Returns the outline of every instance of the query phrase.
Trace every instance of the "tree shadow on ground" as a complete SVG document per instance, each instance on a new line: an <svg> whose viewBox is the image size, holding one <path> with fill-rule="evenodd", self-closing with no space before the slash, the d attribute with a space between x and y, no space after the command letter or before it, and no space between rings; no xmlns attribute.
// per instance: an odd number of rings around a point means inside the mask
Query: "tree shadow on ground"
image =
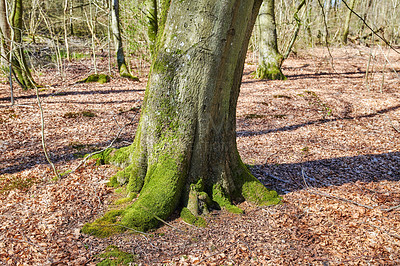
<svg viewBox="0 0 400 266"><path fill-rule="evenodd" d="M28 152L30 154L24 153L19 156L15 156L11 159L7 159L5 162L0 156L0 175L5 174L14 174L21 171L26 170L33 168L38 165L48 165L42 149L41 148L36 150ZM112 140L111 138L110 141L92 144L78 143L80 142L75 143L73 142L63 147L61 147L55 150L51 149L48 150L50 157L51 161L56 164L69 161L78 158L95 151L101 150L109 145ZM119 148L129 145L133 141L131 134L126 133L119 136L118 138L114 143L113 148Z"/></svg>
<svg viewBox="0 0 400 266"><path fill-rule="evenodd" d="M239 137L252 136L263 135L268 134L274 132L279 132L292 131L302 127L312 125L316 125L345 120L349 120L366 118L370 118L393 111L394 111L400 108L400 105L396 105L391 107L385 108L375 112L375 113L368 114L357 116L351 116L341 117L326 119L321 119L310 121L304 123L292 125L290 125L278 128L274 128L265 130L257 131L241 130L237 131L237 136Z"/></svg>
<svg viewBox="0 0 400 266"><path fill-rule="evenodd" d="M140 92L145 90L143 89L124 89L118 90L112 89L114 90L101 90L93 91L95 90L81 91L62 91L51 93L41 93L40 96L41 98L54 97L59 97L75 95L86 95L107 94L117 94L121 93ZM14 98L17 102L17 100L30 99L36 99L36 94L32 94L30 95L26 95L18 96ZM10 97L2 97L4 98L0 98L0 101L10 101Z"/></svg>
<svg viewBox="0 0 400 266"><path fill-rule="evenodd" d="M333 77L331 76L342 77L353 78L355 74L356 75L365 75L365 71L350 71L348 72L342 72L334 73L330 72L310 73L299 74L289 75L285 75L287 79L288 80L289 80L310 79L322 78L323 77L328 76ZM246 80L242 81L242 84L247 84L256 83L262 81L270 81L272 80L264 79L262 80L254 78L253 80ZM244 73L244 75L251 75L252 71L249 71ZM370 74L374 74L376 72L369 72Z"/></svg>
<svg viewBox="0 0 400 266"><path fill-rule="evenodd" d="M269 188L276 190L280 194L284 194L306 188L307 186L316 187L322 187L337 186L358 181L363 182L378 182L383 180L394 181L400 181L400 152L391 152L389 153L363 155L351 157L342 157L311 161L307 161L291 164L267 164L250 166L252 173L259 179Z"/></svg>

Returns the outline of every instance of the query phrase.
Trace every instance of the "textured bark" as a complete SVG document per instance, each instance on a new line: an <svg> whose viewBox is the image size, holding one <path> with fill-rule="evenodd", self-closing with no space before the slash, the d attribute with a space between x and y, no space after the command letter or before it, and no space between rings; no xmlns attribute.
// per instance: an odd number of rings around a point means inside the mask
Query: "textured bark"
<svg viewBox="0 0 400 266"><path fill-rule="evenodd" d="M208 202L206 195L219 206L238 213L240 209L231 205L232 200L247 200L261 204L273 204L279 202L276 192L267 190L258 180L253 177L241 160L236 145L236 106L248 43L261 1L257 0L234 0L225 1L203 0L199 1L172 1L165 26L158 44L158 52L153 64L139 124L134 143L130 146L113 152L109 157L110 162L126 168L116 176L120 183L127 181L129 191L140 192L139 197L126 211L121 220L127 226L145 230L157 226L160 218L165 219L179 207L189 206L194 212L193 201L189 202L189 194L195 192L199 197L197 202ZM200 212L206 212L207 207L203 207Z"/></svg>
<svg viewBox="0 0 400 266"><path fill-rule="evenodd" d="M122 77L125 77L130 78L134 80L138 80L138 78L134 76L131 75L128 68L126 63L124 54L123 49L122 39L120 31L119 14L119 0L112 0L111 24L112 32L113 33L114 43L116 51L116 56L118 67L119 72Z"/></svg>
<svg viewBox="0 0 400 266"><path fill-rule="evenodd" d="M259 17L258 29L260 33L259 56L259 65L256 71L255 76L261 79L266 79L281 80L286 79L281 70L281 66L283 59L282 55L279 53L277 43L277 37L275 19L275 10L274 12L275 0L265 0L260 8Z"/></svg>
<svg viewBox="0 0 400 266"><path fill-rule="evenodd" d="M22 0L13 0L13 6L12 11L10 17L10 21L12 29L11 35L11 39L14 43L12 61L12 68L15 78L22 88L26 89L33 88L37 85L32 77L25 58L23 49L22 44L22 23L23 9Z"/></svg>

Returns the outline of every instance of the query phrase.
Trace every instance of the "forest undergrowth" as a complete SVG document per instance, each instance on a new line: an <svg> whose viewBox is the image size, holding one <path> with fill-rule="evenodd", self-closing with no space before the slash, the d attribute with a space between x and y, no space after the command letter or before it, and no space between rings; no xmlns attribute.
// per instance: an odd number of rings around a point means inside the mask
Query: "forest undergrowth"
<svg viewBox="0 0 400 266"><path fill-rule="evenodd" d="M103 239L83 234L79 231L84 224L95 219L105 212L118 196L118 192L106 186L107 180L118 170L108 165L97 166L92 159L76 171L55 181L51 167L47 164L41 148L40 117L34 91L15 91L17 106L9 106L9 86L4 78L0 87L0 265L94 265L106 258L100 255L111 245L131 254L135 263L145 265L165 264L170 265L285 265L292 264L331 265L400 265L400 259L400 56L393 51L357 46L332 49L333 66L325 48L316 48L299 52L285 61L282 69L288 80L282 81L256 80L251 77L256 68L250 53L246 62L237 114L237 141L240 154L253 173L268 187L276 189L283 198L281 206L258 207L243 203L239 206L246 212L240 215L221 211L214 211L206 217L208 227L198 228L184 223L177 215L160 228L145 235L127 233ZM146 85L148 70L143 72L139 82L115 77L108 83L76 83L92 71L89 58L78 61L65 62L64 78L53 69L42 69L37 78L38 83L45 85L40 91L46 124L45 137L50 156L60 173L66 173L80 163L83 155L107 147L115 138L114 147L128 146L133 140ZM97 64L100 71L107 72L107 61Z"/></svg>

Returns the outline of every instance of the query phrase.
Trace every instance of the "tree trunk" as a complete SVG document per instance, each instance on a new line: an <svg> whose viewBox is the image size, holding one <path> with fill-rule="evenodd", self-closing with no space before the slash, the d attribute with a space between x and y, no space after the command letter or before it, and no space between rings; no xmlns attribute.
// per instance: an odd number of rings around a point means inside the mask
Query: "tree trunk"
<svg viewBox="0 0 400 266"><path fill-rule="evenodd" d="M111 25L114 41L114 43L116 51L116 56L118 67L119 72L121 76L135 80L138 80L138 78L131 75L127 66L123 50L122 38L120 33L119 14L119 0L112 0Z"/></svg>
<svg viewBox="0 0 400 266"><path fill-rule="evenodd" d="M158 44L158 53L152 64L151 73L143 104L141 117L134 142L131 146L107 153L102 157L107 161L126 168L113 178L113 182L128 183L127 188L130 192L140 192L138 199L124 211L121 221L125 226L142 230L146 230L157 226L160 219L166 219L178 208L186 207L184 212L194 216L207 212L209 207L223 207L234 212L242 211L231 203L237 200L246 200L264 205L278 203L279 199L276 192L267 190L249 171L240 159L236 143L236 106L248 43L259 8L262 0L232 0L226 1L201 0L197 1L172 1L165 26Z"/></svg>
<svg viewBox="0 0 400 266"><path fill-rule="evenodd" d="M352 1L350 5L350 9L347 10L347 12L344 26L343 30L342 39L342 43L347 44L349 32L350 22L352 11L354 9L356 2L356 0L352 0Z"/></svg>
<svg viewBox="0 0 400 266"><path fill-rule="evenodd" d="M259 19L260 42L259 47L259 65L256 71L255 75L257 78L264 79L282 80L286 79L286 78L281 71L281 66L283 59L282 55L278 52L277 41L277 37L275 19L275 11L274 13L275 0L265 0L260 8Z"/></svg>
<svg viewBox="0 0 400 266"><path fill-rule="evenodd" d="M4 68L8 66L9 53L10 41L10 29L9 25L7 21L7 13L5 0L0 0L0 20L1 40L1 64Z"/></svg>
<svg viewBox="0 0 400 266"><path fill-rule="evenodd" d="M14 42L13 46L15 47L12 52L13 53L12 60L12 68L15 78L22 88L26 89L33 88L37 85L33 79L31 75L30 71L26 62L22 45L22 21L23 11L22 0L13 0L13 6L12 11L10 17L11 29L12 27L11 36L11 40Z"/></svg>

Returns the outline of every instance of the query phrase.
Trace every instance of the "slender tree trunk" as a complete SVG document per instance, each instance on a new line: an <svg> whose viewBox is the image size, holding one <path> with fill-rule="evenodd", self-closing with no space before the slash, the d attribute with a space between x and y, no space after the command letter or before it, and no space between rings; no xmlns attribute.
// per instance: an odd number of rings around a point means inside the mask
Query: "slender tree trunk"
<svg viewBox="0 0 400 266"><path fill-rule="evenodd" d="M350 9L347 10L347 12L344 26L343 30L342 39L342 43L347 44L349 32L350 22L352 11L350 10L353 10L355 6L356 2L356 0L352 0L351 4L350 5Z"/></svg>
<svg viewBox="0 0 400 266"><path fill-rule="evenodd" d="M275 80L278 79L282 80L286 78L281 71L281 65L283 61L283 56L278 52L277 39L274 8L275 4L275 0L265 0L260 8L259 19L260 45L259 43L259 65L256 71L255 76L261 79L271 79Z"/></svg>
<svg viewBox="0 0 400 266"><path fill-rule="evenodd" d="M120 33L119 14L119 0L112 0L111 25L113 35L114 39L114 43L116 51L116 55L119 73L123 77L129 78L134 80L138 80L138 78L131 75L127 66L123 50L122 38Z"/></svg>
<svg viewBox="0 0 400 266"><path fill-rule="evenodd" d="M9 51L11 35L10 31L10 27L7 20L7 15L6 4L5 0L0 0L0 16L1 44L1 64L4 68L8 67L9 63Z"/></svg>
<svg viewBox="0 0 400 266"><path fill-rule="evenodd" d="M213 203L236 213L242 211L232 204L232 200L245 200L266 205L279 202L276 192L267 190L249 171L240 158L236 143L236 107L248 43L261 1L257 0L232 0L226 1L201 0L197 1L172 1L165 26L158 44L158 53L152 64L150 77L143 104L141 117L134 142L131 146L105 153L104 160L126 168L113 178L113 182L128 183L127 189L132 192L140 192L138 199L122 214L121 223L128 227L146 230L157 226L160 219L167 219L177 208L186 207L183 212L196 216L207 211ZM93 232L89 225L86 230Z"/></svg>
<svg viewBox="0 0 400 266"><path fill-rule="evenodd" d="M32 77L25 58L23 49L22 44L22 21L23 11L22 0L13 0L13 6L12 11L10 17L11 29L11 39L14 43L13 55L12 60L12 67L14 75L16 79L22 88L27 89L37 86Z"/></svg>

